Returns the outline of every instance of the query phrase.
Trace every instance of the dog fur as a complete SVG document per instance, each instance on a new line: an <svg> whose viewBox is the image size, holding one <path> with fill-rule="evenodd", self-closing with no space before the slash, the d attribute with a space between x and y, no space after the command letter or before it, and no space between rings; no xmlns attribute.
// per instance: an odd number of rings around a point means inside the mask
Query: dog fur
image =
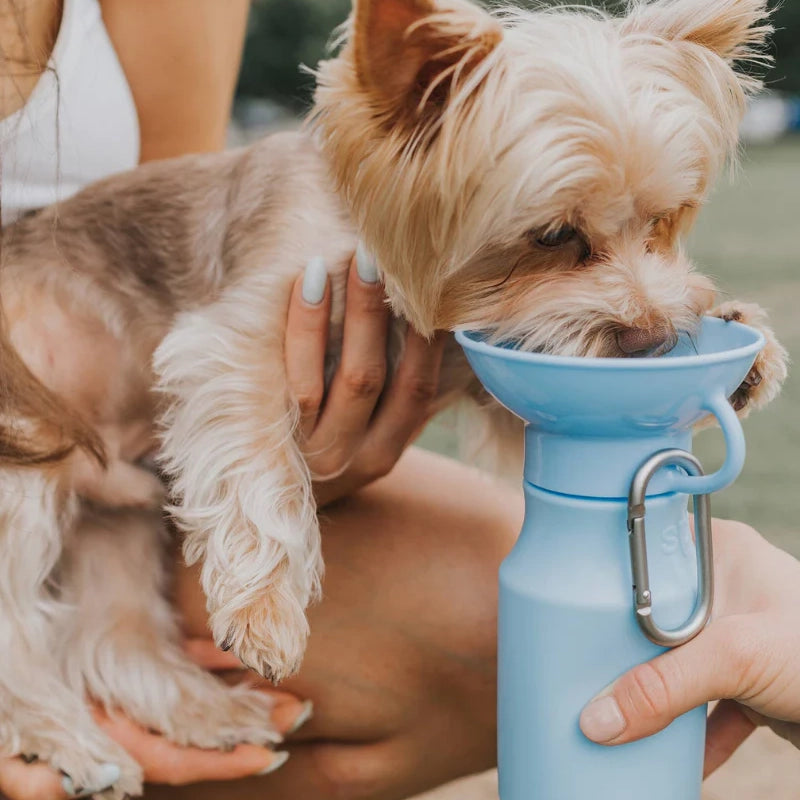
<svg viewBox="0 0 800 800"><path fill-rule="evenodd" d="M741 65L758 61L768 28L764 0L660 0L633 3L622 18L587 10L485 11L463 0L358 0L339 55L321 65L310 130L274 135L248 149L155 163L104 181L3 231L0 288L7 329L0 350L11 369L0 440L9 457L0 472L5 497L0 526L0 645L10 661L0 673L0 745L5 753L36 754L87 787L96 787L99 765L109 760L124 767L112 797L141 791L139 767L96 728L83 702L86 694L181 742L219 748L237 741L271 742L267 701L252 691L226 688L187 663L176 645L178 633L165 598L162 525L152 510L162 503L162 483L136 462L155 448L169 484L171 510L184 534L186 560L200 562L214 639L262 674L279 681L299 668L308 634L305 609L319 594L323 563L311 479L296 433L298 408L287 387L283 349L286 311L292 284L312 256L325 256L333 290L330 363L335 364L341 340L346 266L359 238L377 257L399 330L408 323L428 337L438 330L478 328L529 349L571 355L618 356L661 351L714 306L713 283L696 271L680 245L722 167L734 154L746 98L759 84ZM785 355L755 308L734 303L716 313L760 324L770 342L734 401L742 414L771 400L785 376ZM435 404L485 397L454 346L450 348ZM66 413L63 426L52 412L54 397Z"/></svg>

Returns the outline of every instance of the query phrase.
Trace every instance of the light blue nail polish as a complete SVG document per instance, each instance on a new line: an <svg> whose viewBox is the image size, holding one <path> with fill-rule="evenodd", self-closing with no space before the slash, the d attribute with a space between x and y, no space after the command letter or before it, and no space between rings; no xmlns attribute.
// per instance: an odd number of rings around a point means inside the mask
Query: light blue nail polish
<svg viewBox="0 0 800 800"><path fill-rule="evenodd" d="M312 701L308 700L303 705L300 713L291 728L287 732L287 736L295 733L312 718L314 711L314 705Z"/></svg>
<svg viewBox="0 0 800 800"><path fill-rule="evenodd" d="M376 261L362 242L359 242L356 253L356 265L358 274L362 281L369 284L373 284L378 281L379 275Z"/></svg>
<svg viewBox="0 0 800 800"><path fill-rule="evenodd" d="M83 798L98 794L106 790L119 780L121 773L119 766L111 763L106 763L101 765L99 770L98 781L101 785L94 787L81 787L81 791L77 791L71 776L65 774L62 780L62 786L65 792L72 798Z"/></svg>
<svg viewBox="0 0 800 800"><path fill-rule="evenodd" d="M256 773L257 776L264 776L275 772L283 766L288 761L290 754L286 751L275 753L276 757L275 760L268 766L264 769Z"/></svg>
<svg viewBox="0 0 800 800"><path fill-rule="evenodd" d="M324 299L328 277L327 269L323 257L314 257L309 260L305 270L302 289L302 296L304 301L311 305L318 305Z"/></svg>

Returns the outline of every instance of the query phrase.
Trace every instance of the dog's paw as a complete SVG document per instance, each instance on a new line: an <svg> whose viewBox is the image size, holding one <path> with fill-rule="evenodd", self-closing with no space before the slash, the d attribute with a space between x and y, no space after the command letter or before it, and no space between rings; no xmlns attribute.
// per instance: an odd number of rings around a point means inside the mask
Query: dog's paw
<svg viewBox="0 0 800 800"><path fill-rule="evenodd" d="M183 685L184 701L171 712L169 731L165 734L177 744L208 749L230 750L239 744L246 743L268 746L278 743L283 739L270 722L274 704L269 694L242 686L231 688L214 679L199 686Z"/></svg>
<svg viewBox="0 0 800 800"><path fill-rule="evenodd" d="M723 304L710 313L726 321L735 321L751 326L763 334L766 340L766 345L756 359L753 367L744 380L730 398L730 402L740 417L745 418L751 411L765 406L777 396L787 375L788 355L767 323L766 313L757 305L734 301Z"/></svg>
<svg viewBox="0 0 800 800"><path fill-rule="evenodd" d="M71 796L90 796L110 800L122 800L143 795L143 775L141 767L120 747L110 740L106 742L99 741L99 737L91 736L92 741L81 740L79 732L75 731L72 740L42 736L28 737L24 744L26 760L46 762L61 773L64 789Z"/></svg>
<svg viewBox="0 0 800 800"><path fill-rule="evenodd" d="M210 621L216 644L225 651L231 651L247 666L271 682L276 684L296 673L304 656L309 630L303 607L286 586L274 585L271 591L252 600L249 604L227 603L211 614Z"/></svg>

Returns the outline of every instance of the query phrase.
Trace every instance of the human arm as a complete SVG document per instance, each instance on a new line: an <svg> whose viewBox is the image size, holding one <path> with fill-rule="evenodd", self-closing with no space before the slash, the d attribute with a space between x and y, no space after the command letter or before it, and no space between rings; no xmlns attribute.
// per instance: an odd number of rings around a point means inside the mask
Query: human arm
<svg viewBox="0 0 800 800"><path fill-rule="evenodd" d="M224 146L234 91L241 61L246 24L250 4L249 0L145 0L101 0L103 19L131 88L139 118L142 162L190 153L221 150Z"/></svg>
<svg viewBox="0 0 800 800"><path fill-rule="evenodd" d="M186 153L218 150L223 148L240 60L250 0L136 0L100 0L104 22L131 88L139 118L142 161L181 155ZM97 720L110 736L120 742L143 767L147 780L172 784L231 779L255 774L276 763L276 754L260 747L245 744L228 753L210 753L199 749L181 748L117 715L112 718L98 711ZM27 764L20 759L0 760L0 795L13 800L61 798L68 796L61 775L43 763ZM279 730L288 730L294 724L289 718L303 713L303 702L290 697L275 708L271 720Z"/></svg>

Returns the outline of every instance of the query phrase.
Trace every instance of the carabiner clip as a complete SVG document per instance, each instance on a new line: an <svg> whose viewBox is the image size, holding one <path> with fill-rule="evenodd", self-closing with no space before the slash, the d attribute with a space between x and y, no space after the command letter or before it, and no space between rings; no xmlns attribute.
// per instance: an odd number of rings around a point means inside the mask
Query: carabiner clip
<svg viewBox="0 0 800 800"><path fill-rule="evenodd" d="M656 453L639 468L633 480L629 496L628 515L629 540L633 581L635 617L641 629L653 644L665 647L677 647L691 640L703 630L710 618L713 602L714 587L713 578L713 555L711 529L710 505L708 495L693 495L693 503L698 574L698 595L693 613L685 625L673 630L664 630L655 623L652 616L653 600L649 582L645 521L645 501L647 488L652 477L664 466L673 465L683 468L692 476L704 476L704 471L700 462L692 453L678 449L667 449Z"/></svg>

